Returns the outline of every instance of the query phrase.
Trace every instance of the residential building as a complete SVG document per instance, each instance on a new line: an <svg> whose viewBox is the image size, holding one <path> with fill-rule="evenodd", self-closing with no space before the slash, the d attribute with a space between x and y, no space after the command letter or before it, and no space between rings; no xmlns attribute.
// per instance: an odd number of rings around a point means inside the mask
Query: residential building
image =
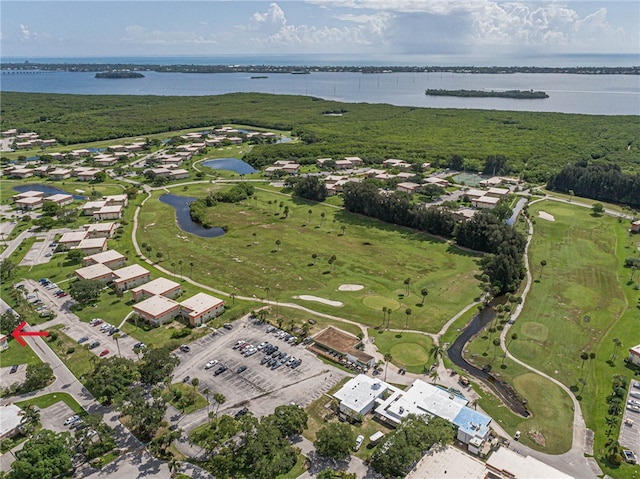
<svg viewBox="0 0 640 479"><path fill-rule="evenodd" d="M384 394L391 389L395 390L396 388L379 379L374 378L361 374L349 380L339 391L332 396L339 402L339 410L342 416L350 420L360 415L363 416L372 411L376 405L376 401L381 402Z"/></svg>
<svg viewBox="0 0 640 479"><path fill-rule="evenodd" d="M9 346L8 345L8 336L3 334L0 334L0 351L7 350Z"/></svg>
<svg viewBox="0 0 640 479"><path fill-rule="evenodd" d="M0 407L0 440L13 437L19 432L23 417L24 411L19 407L12 403L10 403Z"/></svg>
<svg viewBox="0 0 640 479"><path fill-rule="evenodd" d="M181 314L185 317L189 319L190 324L194 327L199 326L209 319L216 317L224 312L224 301L204 293L197 293L196 295L182 302L181 303Z"/></svg>
<svg viewBox="0 0 640 479"><path fill-rule="evenodd" d="M78 171L77 175L77 179L80 181L92 181L95 177L96 173L97 173L103 170L95 168L96 169L93 168L89 169L84 169L80 171Z"/></svg>
<svg viewBox="0 0 640 479"><path fill-rule="evenodd" d="M189 171L185 169L172 169L171 172L170 177L172 180L187 179L189 178Z"/></svg>
<svg viewBox="0 0 640 479"><path fill-rule="evenodd" d="M112 206L104 206L97 210L93 212L93 215L96 220L101 220L120 219L123 214L123 205L114 205Z"/></svg>
<svg viewBox="0 0 640 479"><path fill-rule="evenodd" d="M449 181L443 178L430 176L430 177L425 178L424 181L426 183L435 184L442 187L443 188L447 188L449 185Z"/></svg>
<svg viewBox="0 0 640 479"><path fill-rule="evenodd" d="M127 194L119 194L121 195L116 195L104 196L102 200L106 201L107 206L117 206L117 205L125 207L128 205L128 198Z"/></svg>
<svg viewBox="0 0 640 479"><path fill-rule="evenodd" d="M150 272L138 264L134 264L129 266L115 270L114 273L115 276L114 281L114 285L116 292L123 292L150 281Z"/></svg>
<svg viewBox="0 0 640 479"><path fill-rule="evenodd" d="M50 201L55 203L59 206L65 206L71 204L73 201L73 195L67 194L55 194L44 198L45 201Z"/></svg>
<svg viewBox="0 0 640 479"><path fill-rule="evenodd" d="M640 220L639 220L632 222L630 231L635 233L640 232Z"/></svg>
<svg viewBox="0 0 640 479"><path fill-rule="evenodd" d="M113 270L123 266L126 261L126 257L120 253L115 250L108 250L87 256L83 258L82 262L83 266L88 266L96 264L102 264Z"/></svg>
<svg viewBox="0 0 640 479"><path fill-rule="evenodd" d="M629 353L628 360L632 364L640 366L640 344L638 345L633 347L629 349Z"/></svg>
<svg viewBox="0 0 640 479"><path fill-rule="evenodd" d="M118 160L116 157L112 156L105 156L103 157L97 157L93 160L95 164L101 167L110 167L116 165L116 164Z"/></svg>
<svg viewBox="0 0 640 479"><path fill-rule="evenodd" d="M354 157L356 156L352 157L345 157L344 160L349 161L352 167L355 166L359 166L363 165L363 160L359 157Z"/></svg>
<svg viewBox="0 0 640 479"><path fill-rule="evenodd" d="M12 196L12 199L14 202L20 199L22 199L32 197L44 197L44 193L39 191L32 190L28 190L30 191L23 192L16 195Z"/></svg>
<svg viewBox="0 0 640 479"><path fill-rule="evenodd" d="M17 199L14 204L16 208L24 210L34 210L42 207L44 202L42 197L33 196Z"/></svg>
<svg viewBox="0 0 640 479"><path fill-rule="evenodd" d="M106 201L102 200L98 201L89 201L85 203L82 207L83 215L92 215L97 211L106 206Z"/></svg>
<svg viewBox="0 0 640 479"><path fill-rule="evenodd" d="M62 168L58 168L51 171L49 173L49 178L52 180L59 181L71 178L72 173L72 169Z"/></svg>
<svg viewBox="0 0 640 479"><path fill-rule="evenodd" d="M413 182L403 182L396 185L397 192L398 191L413 194L417 192L421 187L421 185Z"/></svg>
<svg viewBox="0 0 640 479"><path fill-rule="evenodd" d="M108 283L113 280L114 276L114 272L110 268L105 265L100 263L89 265L78 269L75 272L76 277L81 280L90 280L101 281L105 283Z"/></svg>
<svg viewBox="0 0 640 479"><path fill-rule="evenodd" d="M488 196L500 198L507 196L509 194L510 190L506 188L504 188L490 187L486 193L486 196Z"/></svg>
<svg viewBox="0 0 640 479"><path fill-rule="evenodd" d="M495 176L487 179L484 179L479 182L480 186L489 187L496 187L500 185L504 182L503 178Z"/></svg>
<svg viewBox="0 0 640 479"><path fill-rule="evenodd" d="M68 250L79 245L87 236L87 231L71 231L63 234L58 241L60 248L64 250Z"/></svg>
<svg viewBox="0 0 640 479"><path fill-rule="evenodd" d="M18 178L22 179L26 178L31 177L34 175L33 169L25 168L15 168L8 173L10 178Z"/></svg>
<svg viewBox="0 0 640 479"><path fill-rule="evenodd" d="M160 277L140 286L136 287L131 290L133 299L135 301L140 301L156 295L167 297L173 299L180 295L181 291L181 284L166 278Z"/></svg>
<svg viewBox="0 0 640 479"><path fill-rule="evenodd" d="M106 223L97 223L85 225L83 226L88 234L88 237L92 238L103 237L108 238L112 237L116 227L116 223L112 222Z"/></svg>
<svg viewBox="0 0 640 479"><path fill-rule="evenodd" d="M180 313L180 303L170 298L162 296L153 296L133 305L133 309L136 314L138 314L139 318L149 323L154 326L159 326L177 317Z"/></svg>
<svg viewBox="0 0 640 479"><path fill-rule="evenodd" d="M78 245L71 248L80 250L86 255L91 255L99 253L105 251L107 248L107 238L91 238L85 237Z"/></svg>
<svg viewBox="0 0 640 479"><path fill-rule="evenodd" d="M464 196L466 196L471 200L479 198L483 196L485 196L486 191L484 190L477 189L473 188L470 188L465 191L464 192Z"/></svg>
<svg viewBox="0 0 640 479"><path fill-rule="evenodd" d="M495 197L486 196L482 196L478 198L472 199L472 205L477 208L484 209L491 209L495 207L499 202L501 198Z"/></svg>

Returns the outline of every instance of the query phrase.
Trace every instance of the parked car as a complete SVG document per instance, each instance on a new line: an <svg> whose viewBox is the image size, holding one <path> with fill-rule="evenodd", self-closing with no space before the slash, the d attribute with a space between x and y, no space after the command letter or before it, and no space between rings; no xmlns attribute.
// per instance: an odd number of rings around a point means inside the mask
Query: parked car
<svg viewBox="0 0 640 479"><path fill-rule="evenodd" d="M91 343L90 342L89 349L93 349L99 346L100 344L100 342L99 341L95 341Z"/></svg>
<svg viewBox="0 0 640 479"><path fill-rule="evenodd" d="M57 296L59 297L57 298L62 298L68 296L68 293L64 292L63 292Z"/></svg>
<svg viewBox="0 0 640 479"><path fill-rule="evenodd" d="M76 414L76 415L71 416L66 419L63 424L66 426L68 426L78 419L80 419L80 416Z"/></svg>
<svg viewBox="0 0 640 479"><path fill-rule="evenodd" d="M358 435L356 439L355 450L356 451L358 451L360 448L364 440L364 436L362 435Z"/></svg>
<svg viewBox="0 0 640 479"><path fill-rule="evenodd" d="M78 344L81 344L89 340L90 339L86 336L81 337L78 341Z"/></svg>
<svg viewBox="0 0 640 479"><path fill-rule="evenodd" d="M236 372L239 374L243 372L247 369L247 366L245 365L243 365L239 367L238 368Z"/></svg>
<svg viewBox="0 0 640 479"><path fill-rule="evenodd" d="M91 325L95 327L103 323L103 320L97 318L93 320L92 321ZM93 322L94 321L96 322Z"/></svg>
<svg viewBox="0 0 640 479"><path fill-rule="evenodd" d="M517 430L514 436L515 441L516 440L519 440L521 436L521 431Z"/></svg>
<svg viewBox="0 0 640 479"><path fill-rule="evenodd" d="M247 407L243 407L243 408L236 412L234 416L235 419L237 419L244 415L246 415L248 412L249 411Z"/></svg>
<svg viewBox="0 0 640 479"><path fill-rule="evenodd" d="M134 344L133 349L137 348L142 349L146 348L146 344L141 342L137 342L139 343Z"/></svg>
<svg viewBox="0 0 640 479"><path fill-rule="evenodd" d="M227 370L227 367L223 365L222 365L214 372L214 376L217 376L221 374Z"/></svg>
<svg viewBox="0 0 640 479"><path fill-rule="evenodd" d="M111 329L110 330L108 334L111 336L114 334L119 332L120 330L119 328L115 327Z"/></svg>
<svg viewBox="0 0 640 479"><path fill-rule="evenodd" d="M183 379L183 383L187 383L191 380L190 376L185 376Z"/></svg>
<svg viewBox="0 0 640 479"><path fill-rule="evenodd" d="M190 347L186 345L181 345L180 348L181 351L185 353L191 352L190 351Z"/></svg>
<svg viewBox="0 0 640 479"><path fill-rule="evenodd" d="M19 366L16 364L17 365L13 365L10 370L10 374L16 373L18 369Z"/></svg>
<svg viewBox="0 0 640 479"><path fill-rule="evenodd" d="M224 323L223 326L225 329L230 330L234 327L229 323Z"/></svg>
<svg viewBox="0 0 640 479"><path fill-rule="evenodd" d="M50 252L48 252L43 256L47 257L51 257L52 255L52 253Z"/></svg>
<svg viewBox="0 0 640 479"><path fill-rule="evenodd" d="M217 360L212 360L205 364L205 369L210 369L214 366L220 362Z"/></svg>
<svg viewBox="0 0 640 479"><path fill-rule="evenodd" d="M109 354L109 350L106 349L102 351L99 355L101 357L103 357Z"/></svg>

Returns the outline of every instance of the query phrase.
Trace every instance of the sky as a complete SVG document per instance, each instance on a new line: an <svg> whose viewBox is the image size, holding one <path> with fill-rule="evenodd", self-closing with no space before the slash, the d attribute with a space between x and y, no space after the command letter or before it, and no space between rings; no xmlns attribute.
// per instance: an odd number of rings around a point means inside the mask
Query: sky
<svg viewBox="0 0 640 479"><path fill-rule="evenodd" d="M633 0L536 1L458 0L300 0L278 1L247 0L169 1L86 1L49 0L45 1L1 0L0 58L190 56L319 54L337 57L398 59L397 65L412 58L450 59L457 58L467 60L464 64L501 63L500 59L535 58L557 55L589 55L632 54L639 58L634 64L640 64L640 2Z"/></svg>

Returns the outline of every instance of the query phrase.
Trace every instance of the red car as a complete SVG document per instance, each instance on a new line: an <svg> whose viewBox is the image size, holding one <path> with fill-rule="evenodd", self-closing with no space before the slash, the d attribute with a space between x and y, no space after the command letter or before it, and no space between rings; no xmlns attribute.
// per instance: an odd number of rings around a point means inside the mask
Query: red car
<svg viewBox="0 0 640 479"><path fill-rule="evenodd" d="M109 350L106 349L102 351L99 355L101 357L105 356L109 354Z"/></svg>

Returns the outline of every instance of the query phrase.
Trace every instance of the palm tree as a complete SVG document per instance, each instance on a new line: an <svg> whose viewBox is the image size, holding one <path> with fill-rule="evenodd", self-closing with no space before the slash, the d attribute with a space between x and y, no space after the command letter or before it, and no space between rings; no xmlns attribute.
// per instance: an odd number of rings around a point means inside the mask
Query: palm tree
<svg viewBox="0 0 640 479"><path fill-rule="evenodd" d="M310 209L308 210L309 218L308 223L312 222L311 221L312 210Z"/></svg>
<svg viewBox="0 0 640 479"><path fill-rule="evenodd" d="M509 347L510 343L518 339L518 337L517 333L512 333L514 334L511 334L510 340L508 344L507 345L507 350Z"/></svg>
<svg viewBox="0 0 640 479"><path fill-rule="evenodd" d="M387 308L387 327L386 329L388 330L390 326L390 319L392 311L391 308Z"/></svg>
<svg viewBox="0 0 640 479"><path fill-rule="evenodd" d="M275 242L275 243L277 247L277 251L279 251L281 243L281 240L279 239L278 238Z"/></svg>
<svg viewBox="0 0 640 479"><path fill-rule="evenodd" d="M388 364L393 358L391 354L390 353L386 353L384 356L385 364L385 383L387 379L387 372Z"/></svg>
<svg viewBox="0 0 640 479"><path fill-rule="evenodd" d="M405 294L408 296L410 293L410 288L411 278L406 278L403 283L404 283L405 287Z"/></svg>
<svg viewBox="0 0 640 479"><path fill-rule="evenodd" d="M233 293L230 293L230 296L232 300L232 306L236 305L235 304L235 300L236 296L237 296L235 292L231 292Z"/></svg>
<svg viewBox="0 0 640 479"><path fill-rule="evenodd" d="M311 258L312 256L313 264L314 266L316 261L316 260L318 256L317 253L312 253Z"/></svg>
<svg viewBox="0 0 640 479"><path fill-rule="evenodd" d="M191 380L191 383L194 388L194 390L196 390L198 385L199 385L199 378L195 377Z"/></svg>
<svg viewBox="0 0 640 479"><path fill-rule="evenodd" d="M580 357L582 361L580 376L580 379L582 379L582 375L585 361L588 360L589 356L587 352L583 351L582 353L581 351Z"/></svg>
<svg viewBox="0 0 640 479"><path fill-rule="evenodd" d="M267 301L268 304L269 302L269 293L270 289L268 286L264 288L265 290Z"/></svg>
<svg viewBox="0 0 640 479"><path fill-rule="evenodd" d="M226 402L226 397L221 393L214 393L213 398L216 403L215 416L217 421L218 408Z"/></svg>
<svg viewBox="0 0 640 479"><path fill-rule="evenodd" d="M423 306L426 297L429 293L428 289L425 287L421 289L422 301L421 305L422 304Z"/></svg>
<svg viewBox="0 0 640 479"><path fill-rule="evenodd" d="M346 227L347 226L343 225L341 227L342 236L344 236L345 235Z"/></svg>
<svg viewBox="0 0 640 479"><path fill-rule="evenodd" d="M115 333L114 335L113 333L113 338L116 342L119 357L121 357L121 354L119 346L119 340L121 336L119 333Z"/></svg>
<svg viewBox="0 0 640 479"><path fill-rule="evenodd" d="M319 215L321 216L320 228L322 227L324 219L326 215L325 212L323 212Z"/></svg>
<svg viewBox="0 0 640 479"><path fill-rule="evenodd" d="M174 262L171 263L172 272L175 276L175 269L176 263Z"/></svg>
<svg viewBox="0 0 640 479"><path fill-rule="evenodd" d="M283 213L284 218L288 218L289 211L289 207L287 204L284 208Z"/></svg>
<svg viewBox="0 0 640 479"><path fill-rule="evenodd" d="M183 274L182 266L183 264L183 260L179 260L178 263L180 267L180 277L182 280Z"/></svg>
<svg viewBox="0 0 640 479"><path fill-rule="evenodd" d="M500 339L498 338L494 338L493 342L494 348L494 360L496 359L497 353L497 347L500 346Z"/></svg>
<svg viewBox="0 0 640 479"><path fill-rule="evenodd" d="M255 232L253 232L252 235L254 239L254 244L258 244L257 237L257 233Z"/></svg>
<svg viewBox="0 0 640 479"><path fill-rule="evenodd" d="M190 277L193 277L192 270L193 270L194 262L190 262Z"/></svg>
<svg viewBox="0 0 640 479"><path fill-rule="evenodd" d="M405 330L407 329L408 323L409 318L412 313L412 312L411 308L407 308L405 311L406 317L405 326Z"/></svg>
<svg viewBox="0 0 640 479"><path fill-rule="evenodd" d="M435 384L440 378L437 368L434 368L429 375L430 379L432 380L432 384Z"/></svg>
<svg viewBox="0 0 640 479"><path fill-rule="evenodd" d="M540 279L541 279L542 273L544 268L547 264L546 260L542 260L540 263L541 267L539 278Z"/></svg>
<svg viewBox="0 0 640 479"><path fill-rule="evenodd" d="M614 338L613 341L614 345L614 349L610 362L614 362L617 356L617 353L618 349L622 344L621 340L617 339L619 338Z"/></svg>
<svg viewBox="0 0 640 479"><path fill-rule="evenodd" d="M335 263L337 259L336 255L332 255L328 262L332 267L332 271L335 267Z"/></svg>
<svg viewBox="0 0 640 479"><path fill-rule="evenodd" d="M383 315L383 319L382 324L383 326L386 319L387 308L388 307L384 306L382 308Z"/></svg>

